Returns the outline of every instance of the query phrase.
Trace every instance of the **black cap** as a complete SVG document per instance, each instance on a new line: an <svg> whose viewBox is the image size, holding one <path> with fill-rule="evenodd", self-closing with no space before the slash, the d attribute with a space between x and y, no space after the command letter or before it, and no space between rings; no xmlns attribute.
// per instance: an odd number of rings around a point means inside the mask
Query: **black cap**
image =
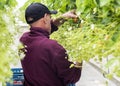
<svg viewBox="0 0 120 86"><path fill-rule="evenodd" d="M27 23L30 24L38 20L43 17L44 17L45 13L50 14L55 14L58 12L56 11L51 11L44 5L40 3L33 3L29 5L26 9L25 14L25 18Z"/></svg>

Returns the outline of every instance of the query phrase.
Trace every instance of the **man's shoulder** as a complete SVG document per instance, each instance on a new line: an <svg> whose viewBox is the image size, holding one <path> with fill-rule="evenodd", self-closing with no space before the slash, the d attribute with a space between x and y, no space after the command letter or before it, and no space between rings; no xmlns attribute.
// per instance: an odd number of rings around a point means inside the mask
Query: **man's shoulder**
<svg viewBox="0 0 120 86"><path fill-rule="evenodd" d="M44 44L52 46L59 45L59 43L55 40L50 39L46 39L44 43Z"/></svg>
<svg viewBox="0 0 120 86"><path fill-rule="evenodd" d="M45 40L44 45L49 47L56 48L54 47L63 48L61 44L59 44L56 40L48 39L49 40Z"/></svg>

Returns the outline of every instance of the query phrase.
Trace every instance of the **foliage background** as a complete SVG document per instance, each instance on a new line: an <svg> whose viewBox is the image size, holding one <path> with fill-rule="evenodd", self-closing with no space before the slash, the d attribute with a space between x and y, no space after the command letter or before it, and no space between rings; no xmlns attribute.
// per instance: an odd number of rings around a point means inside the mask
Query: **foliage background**
<svg viewBox="0 0 120 86"><path fill-rule="evenodd" d="M82 60L89 61L92 57L96 61L102 62L101 63L102 66L105 66L107 70L107 68L110 68L110 74L106 76L108 76L110 78L115 75L120 76L120 67L119 69L120 61L120 37L120 0L78 0L72 1L75 3L71 3L72 0L68 0L70 1L66 1L59 3L56 8L61 12L65 12L72 9L76 9L76 12L79 17L80 18L75 21L74 18L72 22L72 20L68 20L59 30L59 31L53 34L52 35L51 37L58 40L67 50L69 55L70 59L79 61L80 63ZM111 55L113 56L111 57L110 57L108 62L104 65L103 65L102 60L103 59L107 58ZM65 7L62 3L66 3ZM53 4L53 8L55 6L57 5ZM62 5L63 7L59 6Z"/></svg>
<svg viewBox="0 0 120 86"><path fill-rule="evenodd" d="M16 0L1 0L0 3L0 60L1 58L0 63L0 82L4 82L3 83L9 80L9 79L12 75L11 69L10 66L13 65L17 64L19 62L15 62L18 61L19 56L18 56L19 40L18 42L19 34L20 33L17 25L18 20L17 22L17 17L18 15L16 11L17 11L16 8L17 4ZM4 83L3 85L5 85Z"/></svg>
<svg viewBox="0 0 120 86"><path fill-rule="evenodd" d="M15 51L17 51L19 47L19 43L15 43L19 37L20 32L19 32L17 24L18 20L25 22L24 15L24 11L25 9L30 3L35 2L39 2L43 3L48 6L51 10L56 10L57 8L58 13L56 16L52 16L55 18L65 12L74 9L76 9L76 14L77 14L79 18L77 19L70 19L60 27L59 31L55 32L51 35L51 38L56 40L67 49L70 59L71 60L76 60L80 62L83 60L88 61L92 58L99 60L100 62L105 58L109 57L109 55L112 55L113 57L109 59L109 61L104 66L111 69L110 73L110 77L114 75L119 76L120 76L120 66L119 68L120 62L120 33L120 0L61 0L28 0L25 4L24 6L19 9L15 10L17 4L16 0L4 0L0 1L0 28L1 26L0 33L1 31L0 38L0 59L1 57L0 64L0 81L3 82L7 80L6 78L11 76L12 74L10 70L10 65L15 63L16 59L18 59L18 52Z"/></svg>

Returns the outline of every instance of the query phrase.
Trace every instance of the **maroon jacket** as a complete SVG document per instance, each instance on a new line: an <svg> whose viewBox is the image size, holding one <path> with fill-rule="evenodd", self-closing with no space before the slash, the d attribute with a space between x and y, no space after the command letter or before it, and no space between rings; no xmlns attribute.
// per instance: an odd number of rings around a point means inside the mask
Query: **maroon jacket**
<svg viewBox="0 0 120 86"><path fill-rule="evenodd" d="M24 33L20 40L26 47L24 48L26 49L25 56L21 61L24 73L25 81L24 86L65 86L69 83L76 83L79 79L81 74L81 70L77 68L69 68L72 62L69 62L68 59L66 51L62 46L55 41L50 39L49 38L49 33L41 28L30 28L30 32L28 32Z"/></svg>

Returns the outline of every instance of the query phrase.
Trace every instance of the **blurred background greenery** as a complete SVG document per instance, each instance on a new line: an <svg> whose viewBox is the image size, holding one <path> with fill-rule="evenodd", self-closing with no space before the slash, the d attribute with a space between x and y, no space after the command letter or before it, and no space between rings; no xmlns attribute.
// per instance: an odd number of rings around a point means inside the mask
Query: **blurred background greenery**
<svg viewBox="0 0 120 86"><path fill-rule="evenodd" d="M20 4L17 3L21 1L11 0L1 0L0 3L0 54L0 59L1 57L0 64L0 82L4 82L8 81L12 74L10 65L15 65L19 61L21 57L19 56L18 55L18 51L21 46L20 42L19 44L19 39L20 35L25 31L22 29L27 29L25 28L21 28L21 24L25 24L24 13L26 7L33 2L39 2L43 3L48 6L51 10L57 10L58 14L55 16L53 16L54 18L65 12L75 9L76 9L76 14L77 14L79 18L77 19L72 19L68 20L65 24L61 26L58 32L54 32L51 36L51 38L56 40L60 43L67 49L70 59L71 60L76 60L80 62L83 60L88 61L92 58L96 60L102 61L102 59L106 58L110 55L114 56L113 57L109 59L105 66L107 68L111 67L110 76L111 78L113 75L120 76L120 66L119 68L120 62L120 11L120 0L61 0L26 0L20 8ZM25 26L27 26L26 23ZM93 58L96 57L98 58Z"/></svg>

